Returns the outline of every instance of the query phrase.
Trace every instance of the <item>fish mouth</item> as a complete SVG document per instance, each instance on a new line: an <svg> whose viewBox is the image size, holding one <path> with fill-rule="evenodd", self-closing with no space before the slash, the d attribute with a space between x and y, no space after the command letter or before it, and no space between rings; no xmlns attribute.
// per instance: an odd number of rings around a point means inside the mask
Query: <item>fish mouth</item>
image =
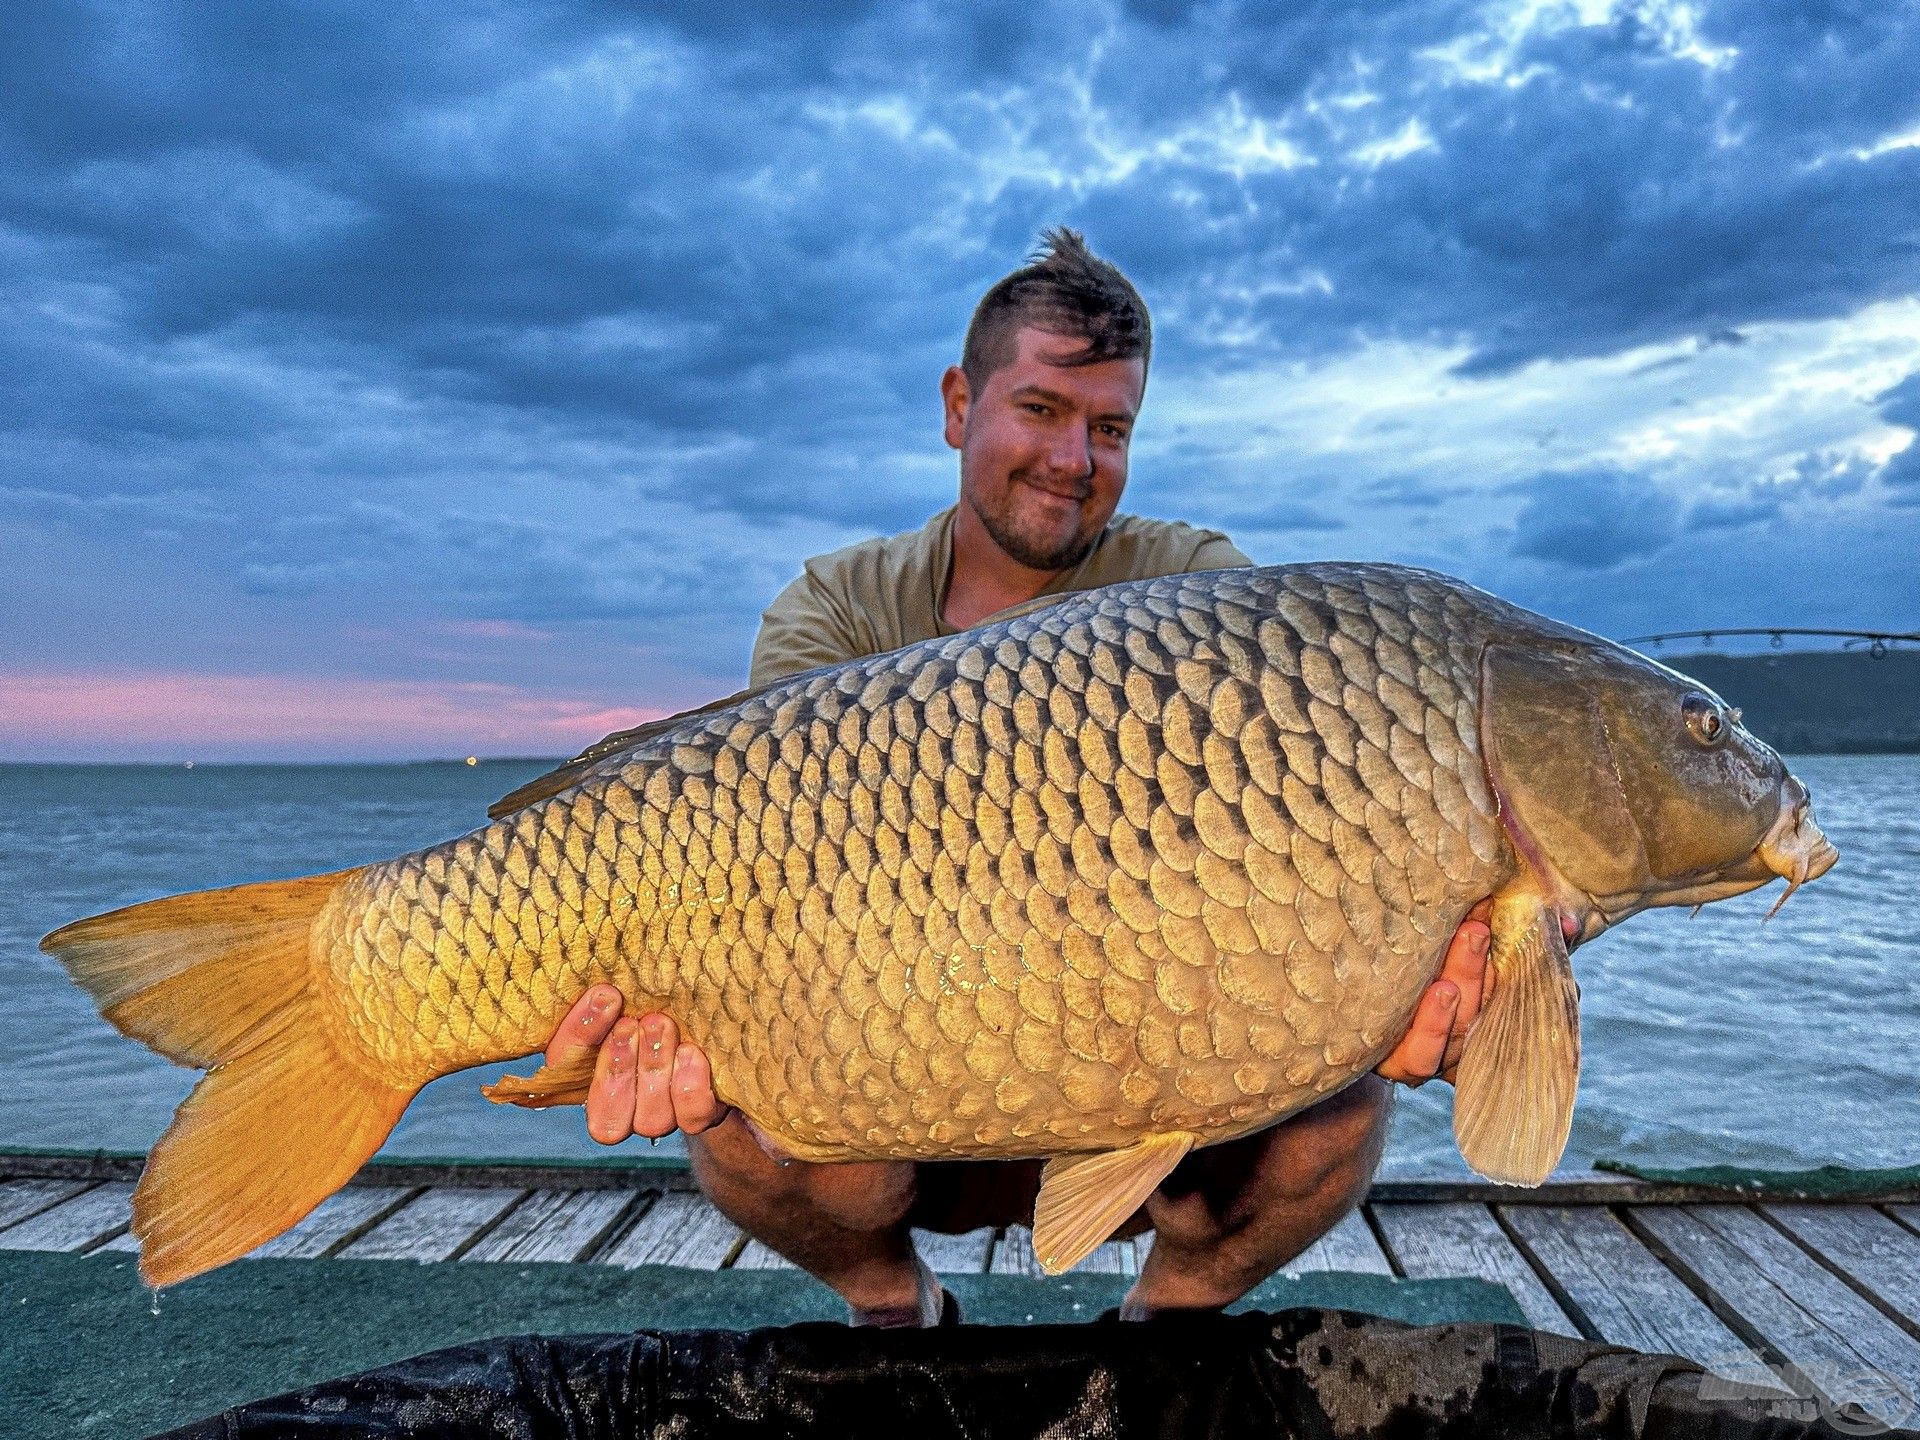
<svg viewBox="0 0 1920 1440"><path fill-rule="evenodd" d="M1783 877L1789 883L1766 917L1770 920L1803 884L1824 875L1838 862L1839 852L1814 821L1808 791L1796 777L1789 775L1783 785L1781 814L1751 858L1770 872L1766 878Z"/></svg>
<svg viewBox="0 0 1920 1440"><path fill-rule="evenodd" d="M1840 853L1815 823L1807 790L1797 778L1789 774L1781 785L1779 812L1772 826L1753 852L1735 865L1695 876L1655 893L1616 900L1611 897L1596 900L1597 933L1651 906L1698 906L1758 889L1781 877L1789 884L1765 918L1770 920L1802 885L1824 875L1837 861Z"/></svg>

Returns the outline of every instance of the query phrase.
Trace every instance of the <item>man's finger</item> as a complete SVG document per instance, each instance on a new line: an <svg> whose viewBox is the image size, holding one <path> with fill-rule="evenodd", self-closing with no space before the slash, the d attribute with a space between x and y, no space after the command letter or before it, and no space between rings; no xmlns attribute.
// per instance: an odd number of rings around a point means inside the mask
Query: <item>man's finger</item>
<svg viewBox="0 0 1920 1440"><path fill-rule="evenodd" d="M1462 1038L1483 1006L1485 981L1489 970L1487 963L1490 944L1490 928L1485 922L1470 918L1463 920L1449 944L1439 976L1457 985L1461 998L1454 1019L1455 1035Z"/></svg>
<svg viewBox="0 0 1920 1440"><path fill-rule="evenodd" d="M1440 979L1430 984L1420 1000L1408 1033L1376 1070L1382 1078L1416 1087L1438 1074L1446 1055L1460 996L1458 988L1448 980Z"/></svg>
<svg viewBox="0 0 1920 1440"><path fill-rule="evenodd" d="M621 993L612 984L595 984L577 1000L553 1035L544 1052L545 1062L551 1066L582 1060L600 1047L620 1015L624 1002Z"/></svg>
<svg viewBox="0 0 1920 1440"><path fill-rule="evenodd" d="M709 1061L700 1047L691 1043L682 1043L677 1048L671 1085L674 1111L679 1128L688 1135L700 1134L725 1118L729 1108L720 1102L714 1092Z"/></svg>
<svg viewBox="0 0 1920 1440"><path fill-rule="evenodd" d="M662 1014L651 1013L641 1018L637 1088L631 1113L633 1132L656 1139L671 1133L677 1126L671 1089L673 1064L678 1044L677 1029L670 1018Z"/></svg>
<svg viewBox="0 0 1920 1440"><path fill-rule="evenodd" d="M597 1142L610 1145L622 1142L633 1133L635 1074L635 1048L639 1024L628 1017L616 1023L599 1051L586 1105L588 1134Z"/></svg>

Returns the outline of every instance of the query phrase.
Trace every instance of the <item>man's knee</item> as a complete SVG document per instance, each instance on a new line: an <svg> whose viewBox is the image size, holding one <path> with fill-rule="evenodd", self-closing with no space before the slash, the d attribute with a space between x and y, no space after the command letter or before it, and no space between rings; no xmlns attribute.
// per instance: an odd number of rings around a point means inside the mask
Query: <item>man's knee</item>
<svg viewBox="0 0 1920 1440"><path fill-rule="evenodd" d="M780 1163L765 1151L736 1113L720 1125L687 1140L694 1178L707 1198L726 1216L756 1234L765 1218L775 1216L801 1223L811 1216L845 1229L867 1231L891 1228L905 1220L915 1195L914 1166L911 1162L862 1162L827 1164L793 1160Z"/></svg>
<svg viewBox="0 0 1920 1440"><path fill-rule="evenodd" d="M1317 1197L1322 1204L1339 1206L1340 1214L1363 1199L1382 1154L1392 1110L1393 1090L1391 1083L1370 1074L1293 1119L1299 1127L1277 1156L1283 1186L1298 1197Z"/></svg>

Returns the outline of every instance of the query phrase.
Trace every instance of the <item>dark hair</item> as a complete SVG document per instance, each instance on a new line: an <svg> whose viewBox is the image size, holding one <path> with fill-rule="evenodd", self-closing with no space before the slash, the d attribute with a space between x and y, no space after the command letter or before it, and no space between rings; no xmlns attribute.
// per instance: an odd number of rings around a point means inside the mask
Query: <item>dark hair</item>
<svg viewBox="0 0 1920 1440"><path fill-rule="evenodd" d="M1147 308L1134 287L1116 266L1091 254L1081 234L1061 225L1043 232L1044 247L1035 251L1027 265L994 283L977 305L965 336L961 365L976 396L992 373L1013 358L1017 330L1034 328L1084 341L1084 347L1062 363L1077 366L1140 356L1145 364L1151 351L1151 323Z"/></svg>

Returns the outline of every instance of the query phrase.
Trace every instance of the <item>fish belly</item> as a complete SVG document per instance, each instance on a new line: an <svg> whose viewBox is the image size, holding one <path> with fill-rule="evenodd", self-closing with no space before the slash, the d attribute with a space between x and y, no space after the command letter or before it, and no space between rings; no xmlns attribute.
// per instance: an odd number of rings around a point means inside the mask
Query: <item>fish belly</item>
<svg viewBox="0 0 1920 1440"><path fill-rule="evenodd" d="M455 841L366 870L318 922L344 1025L380 1067L413 1080L540 1049L577 995L601 979L621 986L632 1012L664 1007L711 1056L717 1090L796 1154L814 1159L1030 1155L1112 1148L1173 1129L1220 1141L1264 1126L1363 1074L1398 1040L1461 915L1513 869L1481 764L1475 706L1482 617L1461 588L1369 566L1208 572L1088 592L1035 615L794 677L610 758L578 785Z"/></svg>

